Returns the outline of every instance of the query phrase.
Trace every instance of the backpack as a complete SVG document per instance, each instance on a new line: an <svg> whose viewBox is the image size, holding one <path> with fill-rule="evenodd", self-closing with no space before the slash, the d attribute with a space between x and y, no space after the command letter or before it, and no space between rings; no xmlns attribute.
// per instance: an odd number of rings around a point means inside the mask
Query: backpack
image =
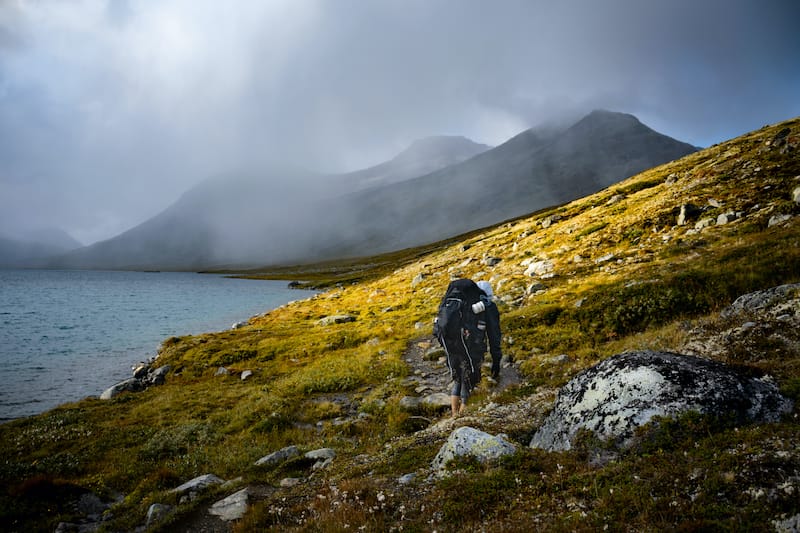
<svg viewBox="0 0 800 533"><path fill-rule="evenodd" d="M458 279L450 283L439 306L433 332L447 353L449 361L451 354L463 354L468 356L471 361L478 362L482 359L486 349L485 332L486 328L485 311L474 312L473 305L479 302L484 294L472 280L466 279Z"/></svg>

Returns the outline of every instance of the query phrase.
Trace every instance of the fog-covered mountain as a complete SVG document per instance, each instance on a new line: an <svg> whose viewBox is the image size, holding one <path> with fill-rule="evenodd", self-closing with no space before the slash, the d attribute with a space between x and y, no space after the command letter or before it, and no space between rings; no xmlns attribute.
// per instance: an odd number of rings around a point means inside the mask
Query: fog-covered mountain
<svg viewBox="0 0 800 533"><path fill-rule="evenodd" d="M441 239L589 194L639 172L694 151L694 147L655 132L630 115L597 110L569 127L530 129L495 148L483 151L482 146L460 138L433 138L420 142L387 163L346 175L321 176L295 169L275 168L251 174L210 180L191 190L163 213L114 238L68 254L53 265L83 268L194 269L293 263L382 252ZM414 178L414 169L436 168L436 161L448 165ZM449 165L457 152L468 158ZM469 158L470 149L478 154Z"/></svg>
<svg viewBox="0 0 800 533"><path fill-rule="evenodd" d="M15 237L0 235L0 268L11 268L43 266L52 256L62 254L84 246L64 231L52 228L44 228L24 232Z"/></svg>
<svg viewBox="0 0 800 533"><path fill-rule="evenodd" d="M490 146L476 143L464 137L458 136L435 136L416 141L409 147L391 160L366 169L346 174L338 178L344 189L360 190L379 187L425 175L468 159L491 148Z"/></svg>

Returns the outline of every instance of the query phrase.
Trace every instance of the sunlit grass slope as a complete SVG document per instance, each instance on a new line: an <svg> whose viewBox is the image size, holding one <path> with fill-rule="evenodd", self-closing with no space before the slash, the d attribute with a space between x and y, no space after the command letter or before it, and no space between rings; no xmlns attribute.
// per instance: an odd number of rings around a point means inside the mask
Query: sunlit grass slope
<svg viewBox="0 0 800 533"><path fill-rule="evenodd" d="M1 464L0 522L6 530L50 529L77 516L65 502L85 488L107 498L123 495L108 529L129 530L142 524L150 503L179 504L169 489L205 472L263 487L277 487L282 477L308 477L307 465L298 460L272 470L253 466L256 459L292 443L306 450L332 446L338 453L334 466L292 489L265 490L238 529L331 531L364 526L369 530L538 530L602 529L608 523L613 530L703 529L756 530L778 515L800 513L797 494L752 498L742 491L748 481L797 476L800 460L797 417L776 425L736 429L717 427L714 421L691 416L661 427L650 448L635 450L607 466L590 466L584 449L556 455L524 448L534 425L500 428L523 444L518 453L496 465L461 464L464 473L448 480L397 485L397 476L425 468L443 440L417 437L397 402L411 391L403 381L409 371L403 355L410 341L430 336L431 321L445 286L455 277L492 280L501 310L505 353L520 363L525 383L491 399L509 404L561 385L581 369L629 347L674 349L682 343L689 320L712 316L740 294L800 279L800 210L791 193L800 183L800 120L794 119L707 149L630 178L597 194L449 241L374 258L323 265L261 271L261 275L309 281L325 291L251 319L247 326L231 331L167 339L157 362L173 367L165 385L107 401L88 399L0 427ZM772 373L786 393L798 397L800 374L797 356L777 353L750 364ZM226 493L220 488L182 506L163 527L169 530ZM787 452L778 474L757 460L757 450ZM676 225L681 206L689 203L705 210L685 225ZM741 214L737 220L696 230L696 223L730 212ZM772 142L787 127L795 149L777 149ZM326 325L322 318L347 314L351 321ZM546 364L550 355L569 354L568 363ZM537 261L542 267L538 276L525 273ZM796 217L769 226L778 214ZM243 382L238 374L247 369L254 374Z"/></svg>

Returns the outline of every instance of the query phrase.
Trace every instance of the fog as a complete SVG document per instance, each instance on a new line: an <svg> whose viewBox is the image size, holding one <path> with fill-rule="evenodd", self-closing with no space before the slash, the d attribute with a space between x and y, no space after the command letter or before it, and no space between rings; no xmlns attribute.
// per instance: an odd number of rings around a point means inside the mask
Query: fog
<svg viewBox="0 0 800 533"><path fill-rule="evenodd" d="M762 2L728 0L649 2L630 0L556 2L546 1L411 0L372 2L349 0L258 1L162 0L157 2L125 0L0 0L0 235L13 237L52 226L87 244L115 236L158 214L209 176L255 174L277 161L309 170L315 176L357 170L392 158L420 137L461 134L478 143L497 145L523 130L548 121L576 118L596 107L631 113L656 130L694 145L707 146L773 122L800 115L800 31L800 3L793 0ZM291 210L293 197L275 196L281 210ZM295 173L260 173L278 181Z"/></svg>

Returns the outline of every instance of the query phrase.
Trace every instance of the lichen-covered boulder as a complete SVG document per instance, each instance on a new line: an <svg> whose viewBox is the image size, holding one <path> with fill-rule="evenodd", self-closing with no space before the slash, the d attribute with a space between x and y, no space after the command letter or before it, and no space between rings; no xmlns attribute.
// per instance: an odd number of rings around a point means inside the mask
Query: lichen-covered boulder
<svg viewBox="0 0 800 533"><path fill-rule="evenodd" d="M529 446L554 451L571 449L574 437L583 429L591 431L600 439L613 440L623 448L630 444L636 428L647 423L655 416L671 416L690 411L696 411L707 414L732 415L743 421L775 421L792 408L792 402L781 395L773 381L768 376L759 378L742 374L731 367L715 361L667 352L635 351L616 355L580 373L560 390L553 410L539 430L534 435Z"/></svg>
<svg viewBox="0 0 800 533"><path fill-rule="evenodd" d="M434 458L432 465L435 474L440 476L444 474L446 464L457 457L466 456L472 456L482 463L506 455L515 453L516 447L501 436L495 436L464 425L453 432Z"/></svg>

